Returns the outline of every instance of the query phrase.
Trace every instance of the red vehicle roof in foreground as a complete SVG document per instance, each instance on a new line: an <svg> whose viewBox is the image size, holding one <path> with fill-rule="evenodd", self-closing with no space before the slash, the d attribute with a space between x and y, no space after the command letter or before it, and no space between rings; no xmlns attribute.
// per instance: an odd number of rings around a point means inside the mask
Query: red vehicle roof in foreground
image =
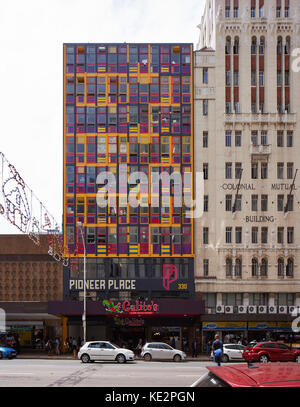
<svg viewBox="0 0 300 407"><path fill-rule="evenodd" d="M247 364L220 366L207 366L207 369L224 381L233 387L300 387L300 364L291 362L284 363L282 362L276 362L264 364L254 362L252 365L259 367L255 368L249 368Z"/></svg>

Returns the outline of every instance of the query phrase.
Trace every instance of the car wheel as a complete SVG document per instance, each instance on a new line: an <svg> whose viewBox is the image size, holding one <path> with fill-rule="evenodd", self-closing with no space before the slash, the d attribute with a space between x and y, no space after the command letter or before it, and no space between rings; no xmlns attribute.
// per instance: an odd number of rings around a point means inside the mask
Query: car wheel
<svg viewBox="0 0 300 407"><path fill-rule="evenodd" d="M229 361L229 356L225 354L224 353L222 360L223 358L223 361L224 363L228 363Z"/></svg>
<svg viewBox="0 0 300 407"><path fill-rule="evenodd" d="M144 360L147 361L151 361L152 359L152 358L151 354L147 353L144 355Z"/></svg>
<svg viewBox="0 0 300 407"><path fill-rule="evenodd" d="M182 359L180 355L178 354L176 354L173 359L175 363L176 362L180 362Z"/></svg>
<svg viewBox="0 0 300 407"><path fill-rule="evenodd" d="M81 357L82 364L83 363L88 363L90 362L90 358L88 354L83 354Z"/></svg>
<svg viewBox="0 0 300 407"><path fill-rule="evenodd" d="M300 355L297 355L295 359L296 364L297 363L300 363Z"/></svg>
<svg viewBox="0 0 300 407"><path fill-rule="evenodd" d="M261 355L259 358L259 362L262 363L268 363L269 361L269 357L266 355Z"/></svg>
<svg viewBox="0 0 300 407"><path fill-rule="evenodd" d="M126 361L126 359L124 355L122 354L118 354L116 358L117 362L120 363L125 363Z"/></svg>

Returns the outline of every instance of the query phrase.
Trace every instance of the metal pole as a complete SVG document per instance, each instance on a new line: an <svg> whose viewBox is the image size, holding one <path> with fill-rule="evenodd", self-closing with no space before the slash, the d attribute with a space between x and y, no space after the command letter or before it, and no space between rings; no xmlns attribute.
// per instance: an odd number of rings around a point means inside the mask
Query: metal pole
<svg viewBox="0 0 300 407"><path fill-rule="evenodd" d="M81 222L78 222L78 225L80 229L83 243L84 249L84 290L83 309L82 321L83 323L83 342L86 343L86 248L83 231L83 227ZM78 344L79 346L82 344Z"/></svg>

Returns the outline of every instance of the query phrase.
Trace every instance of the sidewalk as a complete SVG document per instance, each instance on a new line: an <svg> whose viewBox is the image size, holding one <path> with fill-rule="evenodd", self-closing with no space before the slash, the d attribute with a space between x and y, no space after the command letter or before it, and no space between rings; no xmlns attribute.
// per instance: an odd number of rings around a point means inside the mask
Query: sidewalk
<svg viewBox="0 0 300 407"><path fill-rule="evenodd" d="M17 359L37 359L68 360L78 360L74 358L72 354L68 354L56 355L55 354L48 356L47 352L42 350L22 350L20 354L17 355ZM189 356L186 359L186 361L193 361L197 362L202 361L210 361L210 359L207 355L203 354L200 354L197 358L193 358ZM137 360L142 360L140 359L134 359Z"/></svg>

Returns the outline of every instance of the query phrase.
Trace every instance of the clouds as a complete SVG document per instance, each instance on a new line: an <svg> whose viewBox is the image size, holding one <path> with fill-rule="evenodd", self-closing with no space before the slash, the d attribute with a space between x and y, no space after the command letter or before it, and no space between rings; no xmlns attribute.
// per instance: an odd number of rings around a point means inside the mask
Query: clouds
<svg viewBox="0 0 300 407"><path fill-rule="evenodd" d="M62 214L62 161L63 119L62 110L63 90L62 43L70 42L197 42L198 36L197 25L200 21L205 0L88 0L84 2L80 0L15 0L11 2L0 2L0 39L1 55L0 74L2 78L0 103L2 122L0 137L0 149L17 169L27 183L60 223ZM0 233L16 232L0 218Z"/></svg>

